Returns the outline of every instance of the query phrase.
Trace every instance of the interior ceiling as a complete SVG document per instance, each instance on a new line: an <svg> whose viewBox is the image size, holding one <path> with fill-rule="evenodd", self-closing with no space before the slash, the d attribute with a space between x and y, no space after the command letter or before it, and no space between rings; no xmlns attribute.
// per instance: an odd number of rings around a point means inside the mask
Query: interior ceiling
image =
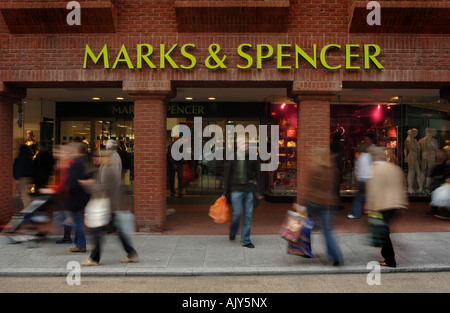
<svg viewBox="0 0 450 313"><path fill-rule="evenodd" d="M448 102L439 99L439 89L343 89L340 95L336 97L334 103L347 104L366 104L389 103L397 103L401 102L416 105L433 105L447 111ZM263 102L288 103L292 101L287 97L287 92L285 88L178 88L176 97L170 100L173 102L208 102L212 101L221 102ZM27 100L43 100L59 102L91 102L95 101L104 102L133 101L131 97L119 88L31 88L27 90ZM100 98L100 100L93 100L94 96ZM122 97L124 100L117 100L116 97ZM194 100L186 100L187 97L192 97ZM209 100L209 98L214 96L215 100Z"/></svg>

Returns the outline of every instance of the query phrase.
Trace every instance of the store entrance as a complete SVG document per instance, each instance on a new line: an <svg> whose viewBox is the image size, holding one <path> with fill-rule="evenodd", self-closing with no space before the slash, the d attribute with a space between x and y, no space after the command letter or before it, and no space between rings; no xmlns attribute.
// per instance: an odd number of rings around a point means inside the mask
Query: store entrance
<svg viewBox="0 0 450 313"><path fill-rule="evenodd" d="M188 152L189 158L182 160L183 168L182 173L181 194L187 196L218 196L224 192L226 138L235 134L227 134L227 126L234 127L241 124L245 130L249 126L259 129L260 125L265 122L266 103L189 103L169 103L167 114L167 131L168 145L178 140L177 134L172 132L179 126L188 127L191 137L190 147ZM167 196L180 195L178 176L173 174L170 170L171 163L168 163ZM193 136L200 131L201 145L201 158L194 157L193 144ZM221 129L219 134L205 132L205 129L213 127ZM257 135L249 139L251 144L257 144L259 139ZM216 155L220 154L222 158L212 158L209 154ZM218 144L212 144L212 139L216 140Z"/></svg>

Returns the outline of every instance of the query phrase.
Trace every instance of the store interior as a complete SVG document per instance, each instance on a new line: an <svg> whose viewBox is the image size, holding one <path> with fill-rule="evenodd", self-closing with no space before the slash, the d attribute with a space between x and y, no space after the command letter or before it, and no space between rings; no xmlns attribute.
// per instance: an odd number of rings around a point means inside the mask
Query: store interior
<svg viewBox="0 0 450 313"><path fill-rule="evenodd" d="M332 100L330 116L330 143L335 133L341 134L340 143L343 147L341 190L343 196L352 194L356 186L353 172L355 160L358 156L358 148L367 133L371 133L375 138L376 145L383 147L389 161L399 165L407 177L409 169L405 159L405 142L408 138L408 131L416 129L414 140L420 145L427 139L432 139L434 150L450 145L450 107L448 101L439 98L439 89L347 89ZM30 139L30 131L35 142L46 141L55 145L81 139L87 143L91 152L96 149L101 149L107 139L116 139L127 154L131 164L124 183L132 194L133 174L134 126L133 122L132 101L121 89L70 89L32 88L27 91L27 98L14 108L14 156L20 144ZM296 196L297 154L297 104L287 97L285 88L178 88L176 97L169 103L180 105L202 105L206 108L233 103L245 111L239 114L239 109L231 109L222 114L217 110L203 116L203 128L213 124L225 129L227 125L276 125L280 126L279 139L279 164L277 170L261 174L266 197L274 201L288 201ZM186 161L183 176L184 196L220 195L223 191L223 162L194 161ZM420 157L422 172L416 172L409 187L410 195L427 195L427 166ZM182 124L192 127L193 115L168 115L167 122L168 137L174 125ZM97 113L91 114L88 109L80 110L83 104L94 107L107 103L115 106L115 115ZM78 112L87 111L81 114L69 113L62 117L57 107L72 105L79 103ZM203 138L204 145L210 138ZM260 138L252 138L258 143Z"/></svg>

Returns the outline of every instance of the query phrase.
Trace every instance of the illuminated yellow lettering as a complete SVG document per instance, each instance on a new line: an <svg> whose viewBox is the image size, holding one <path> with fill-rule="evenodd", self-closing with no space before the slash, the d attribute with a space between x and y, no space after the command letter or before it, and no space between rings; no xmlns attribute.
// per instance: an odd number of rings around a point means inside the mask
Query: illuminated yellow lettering
<svg viewBox="0 0 450 313"><path fill-rule="evenodd" d="M243 58L247 60L247 64L246 66L242 66L238 64L237 67L240 69L247 69L251 67L253 63L253 61L252 57L244 52L243 53L244 48L250 48L253 46L250 44L240 44L238 48L238 55Z"/></svg>
<svg viewBox="0 0 450 313"><path fill-rule="evenodd" d="M283 57L290 57L290 54L283 54L283 48L289 48L292 46L289 44L278 44L277 47L277 68L280 69L289 69L292 67L290 66L284 66L282 65Z"/></svg>
<svg viewBox="0 0 450 313"><path fill-rule="evenodd" d="M104 64L104 68L107 69L109 68L109 64L108 51L107 44L105 44L99 55L96 57L88 45L86 43L85 55L83 68L87 68L87 62L88 56L93 60L96 65L102 56L103 56Z"/></svg>
<svg viewBox="0 0 450 313"><path fill-rule="evenodd" d="M114 69L116 68L118 63L121 62L126 62L129 69L134 69L134 67L131 61L127 51L125 45L122 45L121 49L119 53L113 66L113 70ZM122 54L124 58L121 58Z"/></svg>
<svg viewBox="0 0 450 313"><path fill-rule="evenodd" d="M138 44L137 47L137 67L138 69L142 69L142 60L144 60L149 67L152 68L156 68L156 66L150 61L149 56L151 56L153 52L153 48L151 45L147 44ZM142 48L145 47L147 48L147 54L142 54Z"/></svg>
<svg viewBox="0 0 450 313"><path fill-rule="evenodd" d="M341 49L341 46L336 44L330 44L321 49L320 58L321 63L325 68L330 69L337 69L341 68L342 65L338 65L334 67L329 66L326 60L326 55L327 51L329 48L334 47L338 49Z"/></svg>

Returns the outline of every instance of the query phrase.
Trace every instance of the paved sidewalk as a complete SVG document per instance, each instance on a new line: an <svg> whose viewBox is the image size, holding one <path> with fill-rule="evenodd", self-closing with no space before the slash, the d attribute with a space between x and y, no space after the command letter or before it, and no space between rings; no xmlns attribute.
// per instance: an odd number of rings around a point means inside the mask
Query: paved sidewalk
<svg viewBox="0 0 450 313"><path fill-rule="evenodd" d="M368 262L381 260L380 249L368 246L366 234L337 234L336 236L344 256L344 265L336 267L327 261L323 235L315 232L312 236L312 247L315 258L309 259L287 254L287 242L276 235L253 235L252 240L256 247L252 249L240 247L238 235L235 241L229 241L228 236L198 235L185 236L171 235L146 235L136 234L131 237L140 257L140 263L123 264L119 262L125 255L116 235L105 236L105 244L102 255L101 265L97 267L82 267L81 274L95 276L165 276L218 275L262 275L362 273L368 273L372 269L367 269ZM72 245L65 244L61 245L55 244L56 237L48 237L33 248L28 247L28 243L10 244L7 236L0 236L0 276L66 276L71 270L66 267L71 260L79 262L89 256L91 245L88 245L88 253L72 253L68 250ZM382 272L417 272L450 271L450 232L435 232L431 233L397 233L391 234L398 264L396 268L383 268Z"/></svg>

